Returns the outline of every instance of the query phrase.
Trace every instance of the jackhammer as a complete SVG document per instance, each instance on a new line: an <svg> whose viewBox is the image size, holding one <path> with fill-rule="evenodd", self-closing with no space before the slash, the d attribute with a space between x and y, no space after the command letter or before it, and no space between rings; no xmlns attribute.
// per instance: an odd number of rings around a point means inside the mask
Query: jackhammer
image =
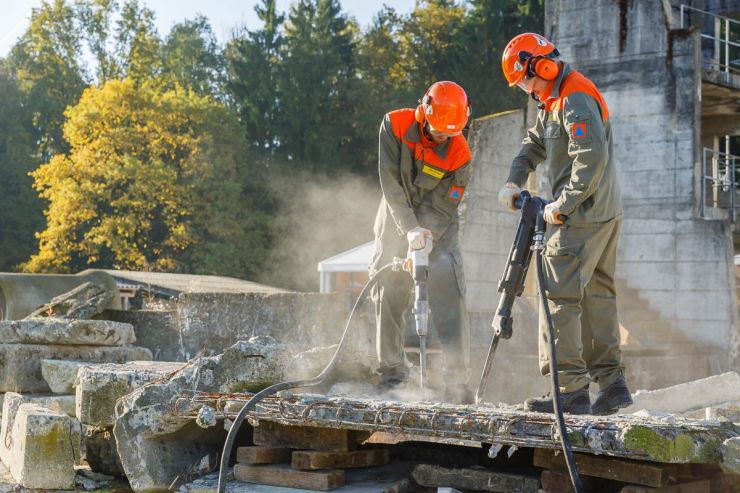
<svg viewBox="0 0 740 493"><path fill-rule="evenodd" d="M544 250L546 225L543 214L547 201L539 197L533 196L525 189L515 203L516 208L522 211L516 234L498 289L501 295L492 326L494 332L475 397L476 404L480 403L498 344L501 338L508 339L513 335L513 321L512 310L515 299L523 293L526 275L533 253L537 252L537 275L541 301L548 327L550 374L553 408L558 426L559 435L570 477L576 493L581 493L582 487L560 404L560 397L554 327L545 292L544 262L542 256ZM566 216L559 216L565 221Z"/></svg>
<svg viewBox="0 0 740 493"><path fill-rule="evenodd" d="M414 301L413 312L416 332L419 338L420 372L420 385L422 389L426 389L427 385L426 338L428 334L429 304L427 286L429 259L429 255L432 249L432 238L427 238L425 246L421 249L409 249L407 257L410 262L410 272L414 282Z"/></svg>

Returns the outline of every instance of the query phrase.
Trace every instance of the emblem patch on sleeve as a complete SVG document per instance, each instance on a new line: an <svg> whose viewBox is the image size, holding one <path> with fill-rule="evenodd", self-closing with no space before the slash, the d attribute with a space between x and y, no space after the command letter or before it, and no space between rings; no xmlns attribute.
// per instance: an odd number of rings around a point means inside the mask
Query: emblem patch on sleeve
<svg viewBox="0 0 740 493"><path fill-rule="evenodd" d="M571 126L572 137L576 139L584 139L588 137L588 128L586 122L576 122Z"/></svg>
<svg viewBox="0 0 740 493"><path fill-rule="evenodd" d="M462 198L464 191L464 187L461 187L456 185L452 185L449 192L449 197L454 200L458 201Z"/></svg>

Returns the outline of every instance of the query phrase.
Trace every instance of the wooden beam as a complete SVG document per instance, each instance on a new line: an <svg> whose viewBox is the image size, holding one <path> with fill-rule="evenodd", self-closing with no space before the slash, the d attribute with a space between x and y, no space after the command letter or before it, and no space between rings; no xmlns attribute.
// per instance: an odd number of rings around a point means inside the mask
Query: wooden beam
<svg viewBox="0 0 740 493"><path fill-rule="evenodd" d="M346 468L367 467L384 465L388 463L390 458L388 449L370 449L345 452L300 451L293 452L292 457L292 467L298 469L311 470L333 468Z"/></svg>
<svg viewBox="0 0 740 493"><path fill-rule="evenodd" d="M678 484L659 488L652 488L643 486L629 485L622 488L619 493L710 493L710 480L702 480L694 482Z"/></svg>
<svg viewBox="0 0 740 493"><path fill-rule="evenodd" d="M259 426L255 426L253 433L253 443L260 446L327 451L347 451L356 448L355 442L351 439L349 430L298 426L289 426L267 421L260 421Z"/></svg>
<svg viewBox="0 0 740 493"><path fill-rule="evenodd" d="M589 476L655 487L660 487L667 484L669 476L665 468L658 464L632 461L610 457L602 457L576 453L575 456L579 474ZM554 451L545 449L535 449L533 465L547 469L566 470L565 458L562 453L556 456Z"/></svg>
<svg viewBox="0 0 740 493"><path fill-rule="evenodd" d="M323 491L329 491L345 485L344 471L338 470L312 471L302 471L293 469L286 465L253 465L235 464L234 469L234 476L236 480L267 485Z"/></svg>
<svg viewBox="0 0 740 493"><path fill-rule="evenodd" d="M238 447L237 452L236 463L253 465L258 464L271 464L290 463L291 459L292 449L280 447L251 446L253 447Z"/></svg>
<svg viewBox="0 0 740 493"><path fill-rule="evenodd" d="M539 489L539 481L536 477L511 473L506 473L484 468L475 468L451 469L429 464L422 464L415 467L412 473L414 480L420 485L426 487L449 487L467 490L508 493L513 491L525 493L537 493Z"/></svg>

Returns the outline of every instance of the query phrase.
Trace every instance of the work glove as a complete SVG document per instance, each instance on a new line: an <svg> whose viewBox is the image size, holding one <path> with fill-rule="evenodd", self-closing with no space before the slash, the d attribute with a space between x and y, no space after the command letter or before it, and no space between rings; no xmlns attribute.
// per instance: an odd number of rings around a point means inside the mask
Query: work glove
<svg viewBox="0 0 740 493"><path fill-rule="evenodd" d="M431 231L425 228L419 227L418 226L410 230L407 234L407 238L409 249L414 250L419 250L425 248L427 239L432 237Z"/></svg>
<svg viewBox="0 0 740 493"><path fill-rule="evenodd" d="M564 223L562 215L554 201L545 206L543 213L544 218L547 223L555 225L561 225Z"/></svg>
<svg viewBox="0 0 740 493"><path fill-rule="evenodd" d="M521 190L515 183L511 182L507 182L504 186L499 192L498 199L502 207L513 211L517 210L514 204L516 199L520 196Z"/></svg>

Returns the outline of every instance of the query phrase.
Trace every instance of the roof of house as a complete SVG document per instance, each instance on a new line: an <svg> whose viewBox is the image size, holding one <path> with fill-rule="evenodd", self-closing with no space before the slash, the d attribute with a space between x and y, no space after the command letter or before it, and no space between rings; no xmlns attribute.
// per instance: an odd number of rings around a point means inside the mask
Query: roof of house
<svg viewBox="0 0 740 493"><path fill-rule="evenodd" d="M370 263L374 252L374 240L363 244L318 262L318 272L367 272Z"/></svg>

